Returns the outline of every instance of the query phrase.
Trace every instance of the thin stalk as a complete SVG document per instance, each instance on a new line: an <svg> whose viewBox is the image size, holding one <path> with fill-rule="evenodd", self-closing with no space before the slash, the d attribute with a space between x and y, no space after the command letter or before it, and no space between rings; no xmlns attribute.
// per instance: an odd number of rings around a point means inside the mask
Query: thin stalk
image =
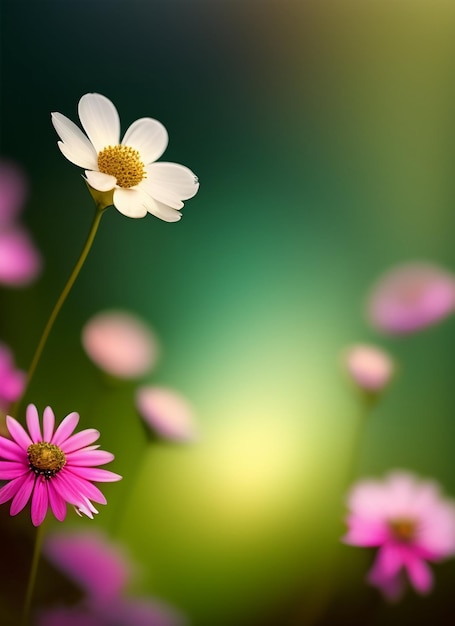
<svg viewBox="0 0 455 626"><path fill-rule="evenodd" d="M21 626L29 626L30 613L32 600L38 567L44 535L44 528L45 522L43 522L37 529L33 554L29 577L24 605L22 615Z"/></svg>
<svg viewBox="0 0 455 626"><path fill-rule="evenodd" d="M27 374L26 384L21 398L13 405L12 414L17 415L23 398L30 384L53 326L62 307L77 278L91 248L93 242L99 226L105 207L97 206L92 224L86 240L79 257L59 297L53 309L41 336L29 368Z"/></svg>

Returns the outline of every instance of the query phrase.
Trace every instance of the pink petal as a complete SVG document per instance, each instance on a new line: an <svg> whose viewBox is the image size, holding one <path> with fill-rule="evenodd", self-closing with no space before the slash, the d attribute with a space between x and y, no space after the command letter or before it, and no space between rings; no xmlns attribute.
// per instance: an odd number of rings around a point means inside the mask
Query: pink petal
<svg viewBox="0 0 455 626"><path fill-rule="evenodd" d="M13 226L4 232L0 231L0 282L5 285L19 287L26 286L36 279L41 270L42 264L41 256L27 232L18 226Z"/></svg>
<svg viewBox="0 0 455 626"><path fill-rule="evenodd" d="M12 480L1 488L0 489L0 505L6 502L15 496L17 492L21 489L26 479L27 474L25 477L23 476L16 478Z"/></svg>
<svg viewBox="0 0 455 626"><path fill-rule="evenodd" d="M381 571L384 578L390 578L398 574L398 573L404 564L403 552L400 548L393 545L384 545L379 549L374 566L376 569Z"/></svg>
<svg viewBox="0 0 455 626"><path fill-rule="evenodd" d="M7 427L11 435L18 445L25 451L26 451L33 442L27 433L18 421L16 421L12 416L7 416L6 419Z"/></svg>
<svg viewBox="0 0 455 626"><path fill-rule="evenodd" d="M0 461L0 480L8 480L16 478L30 471L22 462L12 461Z"/></svg>
<svg viewBox="0 0 455 626"><path fill-rule="evenodd" d="M80 477L89 481L104 482L113 482L121 480L122 476L110 471L102 469L85 467L72 467L67 469L69 470L70 468L72 473Z"/></svg>
<svg viewBox="0 0 455 626"><path fill-rule="evenodd" d="M72 436L65 441L61 446L62 451L66 454L68 454L92 443L98 439L100 435L99 431L95 429L86 429Z"/></svg>
<svg viewBox="0 0 455 626"><path fill-rule="evenodd" d="M425 594L431 591L433 584L433 577L430 568L424 560L411 557L407 559L405 564L407 569L410 580L416 590L421 593Z"/></svg>
<svg viewBox="0 0 455 626"><path fill-rule="evenodd" d="M34 487L35 481L35 477L31 472L24 476L22 485L19 487L12 501L10 509L10 514L13 516L20 512L25 506L29 500Z"/></svg>
<svg viewBox="0 0 455 626"><path fill-rule="evenodd" d="M62 521L65 519L67 511L66 502L55 488L53 479L48 481L48 486L49 502L53 513L57 520Z"/></svg>
<svg viewBox="0 0 455 626"><path fill-rule="evenodd" d="M349 516L347 521L348 531L346 535L342 539L343 542L347 544L365 547L381 546L388 537L388 532L384 522L375 520L369 520L353 514Z"/></svg>
<svg viewBox="0 0 455 626"><path fill-rule="evenodd" d="M72 412L66 416L57 429L52 439L51 443L55 445L60 446L70 437L77 425L79 421L79 416L77 412Z"/></svg>
<svg viewBox="0 0 455 626"><path fill-rule="evenodd" d="M106 498L98 488L90 482L78 476L67 467L66 465L59 473L55 479L62 483L62 484L69 494L77 494L78 496L77 500L71 499L66 500L72 504L78 505L82 497L85 497L98 503L102 504L106 504L107 502ZM60 493L60 483L58 486Z"/></svg>
<svg viewBox="0 0 455 626"><path fill-rule="evenodd" d="M74 452L66 455L67 462L72 466L91 466L102 465L111 461L115 458L113 454L109 452L98 450L91 451L89 450L78 450Z"/></svg>
<svg viewBox="0 0 455 626"><path fill-rule="evenodd" d="M38 412L36 406L32 404L28 404L26 411L26 419L28 430L33 441L35 443L43 441L41 433L40 425L39 421Z"/></svg>
<svg viewBox="0 0 455 626"><path fill-rule="evenodd" d="M23 448L14 441L0 436L0 457L11 460L24 462L25 466L28 465L26 453Z"/></svg>
<svg viewBox="0 0 455 626"><path fill-rule="evenodd" d="M43 441L48 442L52 440L54 430L55 422L55 417L53 411L50 407L45 407L43 415Z"/></svg>
<svg viewBox="0 0 455 626"><path fill-rule="evenodd" d="M39 526L43 522L47 512L49 500L48 495L48 488L46 479L38 478L35 483L35 486L32 497L31 512L32 522L34 526Z"/></svg>

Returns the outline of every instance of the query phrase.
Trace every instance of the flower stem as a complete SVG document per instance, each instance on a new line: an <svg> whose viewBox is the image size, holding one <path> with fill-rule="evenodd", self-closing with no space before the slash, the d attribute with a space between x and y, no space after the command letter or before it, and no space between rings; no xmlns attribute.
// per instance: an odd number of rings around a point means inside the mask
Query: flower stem
<svg viewBox="0 0 455 626"><path fill-rule="evenodd" d="M106 207L97 205L91 227L83 248L77 261L55 305L44 329L35 352L30 366L28 370L26 384L22 395L14 405L12 411L13 415L17 415L21 402L32 379L50 333L58 315L69 293L77 278L90 250L100 223L100 221Z"/></svg>
<svg viewBox="0 0 455 626"><path fill-rule="evenodd" d="M31 605L38 567L44 535L44 528L45 522L43 522L37 529L33 554L29 577L22 615L21 626L28 626L29 622Z"/></svg>

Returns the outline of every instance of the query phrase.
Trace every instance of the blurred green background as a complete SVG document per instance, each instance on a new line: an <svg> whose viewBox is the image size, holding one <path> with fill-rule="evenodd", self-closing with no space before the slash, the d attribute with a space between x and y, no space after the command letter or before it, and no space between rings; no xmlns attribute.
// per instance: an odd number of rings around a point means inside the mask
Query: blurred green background
<svg viewBox="0 0 455 626"><path fill-rule="evenodd" d="M92 90L108 96L119 109L123 132L137 117L154 116L166 125L171 141L163 159L187 165L200 177L199 195L186 203L180 223L168 225L151 216L134 221L109 208L86 264L58 320L27 397L42 409L49 403L60 417L73 410L80 412L82 427L99 426L102 446L117 455L112 469L125 475L122 483L105 487L109 503L94 521L68 518L68 527L103 526L128 545L145 572L139 588L178 606L195 626L263 626L323 623L422 624L443 619L452 603L455 562L435 566L437 585L429 599L409 594L399 606L370 605L378 595L363 583L372 556L354 548L338 548L354 436L363 418L358 396L346 382L339 365L339 354L348 343L371 340L389 349L400 365L400 374L383 401L369 417L356 469L358 477L401 467L438 480L455 497L453 361L455 320L403 339L382 338L365 323L364 301L371 283L387 268L406 260L431 260L454 270L455 6L448 1L274 0L44 0L40 2L3 0L1 7L1 155L21 163L30 178L30 193L24 218L45 258L42 278L27 290L1 289L1 339L13 346L20 366L27 367L42 328L88 233L93 207L79 170L61 156L49 113L56 110L77 121L77 101ZM172 386L186 395L195 408L202 438L192 447L160 445L147 450L132 402L134 385L107 383L83 353L80 328L93 313L112 306L131 310L147 320L161 339L162 357L149 381ZM344 573L330 582L333 553L338 551ZM29 518L23 518L24 533L31 532Z"/></svg>

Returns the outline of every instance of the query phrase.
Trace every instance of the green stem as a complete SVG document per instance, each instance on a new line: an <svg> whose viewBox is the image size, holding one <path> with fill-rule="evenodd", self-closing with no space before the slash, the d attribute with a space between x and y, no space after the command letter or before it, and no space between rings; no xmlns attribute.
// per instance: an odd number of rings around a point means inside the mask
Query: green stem
<svg viewBox="0 0 455 626"><path fill-rule="evenodd" d="M27 378L24 390L22 395L12 408L12 414L17 415L23 398L32 379L50 333L58 315L69 293L77 278L90 250L100 223L100 221L106 207L97 205L94 218L87 238L80 255L58 299L43 331L27 374Z"/></svg>
<svg viewBox="0 0 455 626"><path fill-rule="evenodd" d="M33 554L29 577L24 605L22 615L21 626L28 626L29 624L31 605L38 567L44 535L44 528L45 522L43 522L37 529Z"/></svg>

